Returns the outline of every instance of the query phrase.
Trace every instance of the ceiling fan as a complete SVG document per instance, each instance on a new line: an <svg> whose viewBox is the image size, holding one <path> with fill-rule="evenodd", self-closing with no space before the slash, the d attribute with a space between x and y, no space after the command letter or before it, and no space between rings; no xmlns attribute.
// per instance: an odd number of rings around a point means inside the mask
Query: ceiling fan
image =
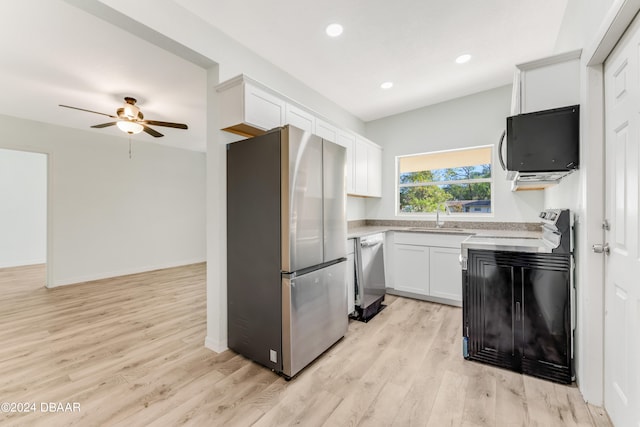
<svg viewBox="0 0 640 427"><path fill-rule="evenodd" d="M98 114L103 115L117 120L115 121L91 126L91 128L102 128L115 125L120 129L130 135L139 133L143 131L155 137L165 136L148 125L161 126L182 129L188 129L187 124L150 120L145 120L143 115L139 108L135 105L137 100L131 97L124 97L125 102L123 107L116 109L116 116L108 114L81 108L59 104L60 107L68 108Z"/></svg>

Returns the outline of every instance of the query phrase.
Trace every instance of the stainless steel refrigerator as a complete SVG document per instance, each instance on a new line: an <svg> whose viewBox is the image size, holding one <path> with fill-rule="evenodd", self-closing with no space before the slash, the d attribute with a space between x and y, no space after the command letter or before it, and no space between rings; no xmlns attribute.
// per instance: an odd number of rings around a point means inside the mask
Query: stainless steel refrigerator
<svg viewBox="0 0 640 427"><path fill-rule="evenodd" d="M227 276L228 342L229 348L287 377L292 377L342 337L347 331L346 240L346 153L343 147L291 126L284 126L260 136L227 145Z"/></svg>

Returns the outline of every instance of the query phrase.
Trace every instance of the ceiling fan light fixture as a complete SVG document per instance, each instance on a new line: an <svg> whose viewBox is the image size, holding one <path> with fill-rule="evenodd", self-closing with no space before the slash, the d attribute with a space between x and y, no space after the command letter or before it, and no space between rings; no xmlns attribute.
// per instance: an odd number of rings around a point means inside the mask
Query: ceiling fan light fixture
<svg viewBox="0 0 640 427"><path fill-rule="evenodd" d="M119 129L126 133L131 135L133 134L137 134L143 131L144 127L140 124L132 121L123 120L119 120L116 124Z"/></svg>
<svg viewBox="0 0 640 427"><path fill-rule="evenodd" d="M124 116L128 118L129 119L136 119L139 113L139 109L136 105L126 104L124 108Z"/></svg>

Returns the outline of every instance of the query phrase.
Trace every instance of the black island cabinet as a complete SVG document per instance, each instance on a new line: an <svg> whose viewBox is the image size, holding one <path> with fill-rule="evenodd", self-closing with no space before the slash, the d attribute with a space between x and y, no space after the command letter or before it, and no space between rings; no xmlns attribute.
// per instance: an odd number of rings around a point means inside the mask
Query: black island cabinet
<svg viewBox="0 0 640 427"><path fill-rule="evenodd" d="M489 364L561 383L572 383L572 368L571 285L571 254L559 254L521 253L484 250L468 250L467 270L463 272L463 322L464 358Z"/></svg>

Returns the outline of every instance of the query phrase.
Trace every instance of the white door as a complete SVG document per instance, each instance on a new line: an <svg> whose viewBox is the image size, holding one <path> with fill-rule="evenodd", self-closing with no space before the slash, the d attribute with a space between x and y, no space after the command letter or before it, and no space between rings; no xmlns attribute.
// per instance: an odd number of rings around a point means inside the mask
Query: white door
<svg viewBox="0 0 640 427"><path fill-rule="evenodd" d="M640 231L639 200L640 132L640 20L636 18L605 63L606 217L610 224L610 230L604 234L610 248L610 255L605 258L605 406L615 426L640 427L640 304L640 252L639 247Z"/></svg>

